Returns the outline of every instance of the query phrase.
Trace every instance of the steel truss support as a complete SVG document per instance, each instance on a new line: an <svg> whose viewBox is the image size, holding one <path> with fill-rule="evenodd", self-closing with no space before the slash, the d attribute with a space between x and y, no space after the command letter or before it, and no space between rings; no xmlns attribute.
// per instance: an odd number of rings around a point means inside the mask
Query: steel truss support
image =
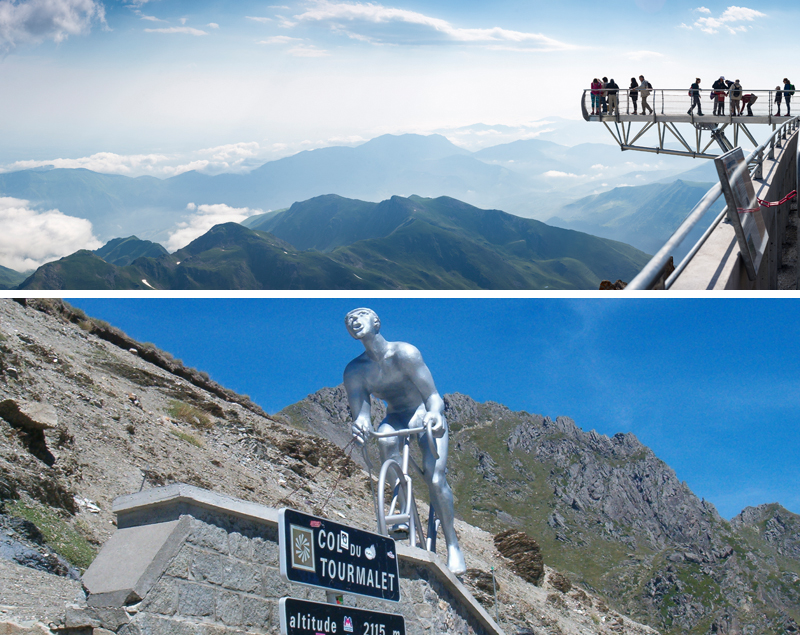
<svg viewBox="0 0 800 635"><path fill-rule="evenodd" d="M713 159L720 155L708 152L712 145L718 144L722 154L738 146L740 132L755 147L759 146L754 137L744 123L709 124L698 122L691 124L695 132L693 145L689 142L679 130L675 122L645 121L637 132L631 130L632 122L613 122L613 129L607 121L602 121L606 128L623 151L632 150L696 158ZM658 140L657 146L636 145L637 141L652 128L656 129ZM667 141L675 139L679 144L681 149L673 149L665 147ZM725 130L732 126L733 144L725 134ZM710 138L704 146L703 132L708 130Z"/></svg>

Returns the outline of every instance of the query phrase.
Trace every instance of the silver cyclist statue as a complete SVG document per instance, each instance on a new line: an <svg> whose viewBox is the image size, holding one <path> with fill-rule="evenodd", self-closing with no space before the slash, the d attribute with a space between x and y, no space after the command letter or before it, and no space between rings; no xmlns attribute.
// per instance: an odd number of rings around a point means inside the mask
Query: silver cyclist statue
<svg viewBox="0 0 800 635"><path fill-rule="evenodd" d="M401 481L400 464L408 482L408 438L417 435L423 464L419 470L428 486L431 503L442 529L447 546L447 567L455 574L465 573L466 566L454 527L454 511L453 494L446 480L449 435L444 413L444 402L437 390L430 372L417 348L405 342L389 342L380 333L380 320L375 312L367 308L358 308L348 313L345 322L350 335L364 344L365 351L349 363L344 372L344 383L354 420L352 432L361 445L371 436L377 437L385 475L387 463L395 466L397 482ZM386 401L387 415L375 431L372 427L370 395ZM436 523L432 511L428 531L428 548L435 550ZM383 500L382 490L378 495Z"/></svg>

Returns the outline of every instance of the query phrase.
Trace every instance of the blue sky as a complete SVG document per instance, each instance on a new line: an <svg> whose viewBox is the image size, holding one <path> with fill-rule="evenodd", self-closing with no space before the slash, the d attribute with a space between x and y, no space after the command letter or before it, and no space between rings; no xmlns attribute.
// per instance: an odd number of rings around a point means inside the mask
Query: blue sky
<svg viewBox="0 0 800 635"><path fill-rule="evenodd" d="M656 87L684 87L698 74L707 78L736 74L746 87L770 88L792 70L800 45L785 30L798 20L800 9L788 0L746 2L746 6L655 0L533 2L525 1L293 0L273 3L163 0L116 2L93 0L0 0L0 81L5 95L0 104L0 166L12 170L42 162L127 174L167 176L188 169L235 170L303 149L332 144L353 143L385 133L428 132L479 123L517 125L521 137L538 131L524 126L554 116L578 119L580 91L597 75L607 75L620 81L643 72Z"/></svg>
<svg viewBox="0 0 800 635"><path fill-rule="evenodd" d="M386 338L409 341L421 349L441 393L462 392L479 401L491 400L528 412L573 418L579 427L604 433L633 432L701 496L714 503L727 519L747 505L777 502L800 514L800 408L800 363L791 335L800 315L800 300L484 299L79 299L70 301L93 316L105 319L141 341L151 341L230 388L249 395L269 412L275 412L324 386L338 385L345 364L363 350L345 331L343 319L348 309L368 305L380 313Z"/></svg>

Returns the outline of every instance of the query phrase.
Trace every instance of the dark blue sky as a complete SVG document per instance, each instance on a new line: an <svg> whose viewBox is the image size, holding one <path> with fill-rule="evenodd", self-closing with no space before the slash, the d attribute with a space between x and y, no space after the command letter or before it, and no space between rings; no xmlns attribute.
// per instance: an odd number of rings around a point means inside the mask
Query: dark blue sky
<svg viewBox="0 0 800 635"><path fill-rule="evenodd" d="M247 394L268 411L273 413L322 387L339 384L345 364L364 349L348 336L342 321L347 310L366 305L379 312L386 338L412 342L421 350L441 392L462 392L479 401L492 400L537 414L572 417L581 428L608 434L632 431L701 496L714 503L726 519L748 505L776 502L800 513L800 368L796 331L800 309L799 300L481 299L81 299L69 301L93 316L107 320L141 341L150 341L232 389Z"/></svg>

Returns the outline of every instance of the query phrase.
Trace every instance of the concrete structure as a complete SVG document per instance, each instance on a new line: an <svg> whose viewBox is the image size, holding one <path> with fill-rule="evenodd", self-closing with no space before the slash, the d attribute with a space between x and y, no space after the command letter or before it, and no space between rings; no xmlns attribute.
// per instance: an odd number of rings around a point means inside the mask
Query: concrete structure
<svg viewBox="0 0 800 635"><path fill-rule="evenodd" d="M228 497L181 483L121 497L114 502L118 528L82 578L87 594L86 606L69 606L65 622L67 629L103 628L121 635L231 635L244 632L279 633L278 601L285 596L325 602L325 591L287 583L279 575L278 510ZM501 630L436 554L397 545L400 567L401 602L396 604L345 595L345 605L403 614L409 635L460 633L467 635L502 635Z"/></svg>
<svg viewBox="0 0 800 635"><path fill-rule="evenodd" d="M670 290L763 290L776 289L782 250L791 201L777 207L762 208L763 217L769 233L769 243L756 279L750 281L739 253L739 248L732 224L725 220L718 225L682 272L675 279L670 286ZM775 149L774 158L765 158L760 178L752 178L757 198L769 201L779 200L796 187L797 173L796 161L798 132L796 130L793 135L782 143L782 147Z"/></svg>

